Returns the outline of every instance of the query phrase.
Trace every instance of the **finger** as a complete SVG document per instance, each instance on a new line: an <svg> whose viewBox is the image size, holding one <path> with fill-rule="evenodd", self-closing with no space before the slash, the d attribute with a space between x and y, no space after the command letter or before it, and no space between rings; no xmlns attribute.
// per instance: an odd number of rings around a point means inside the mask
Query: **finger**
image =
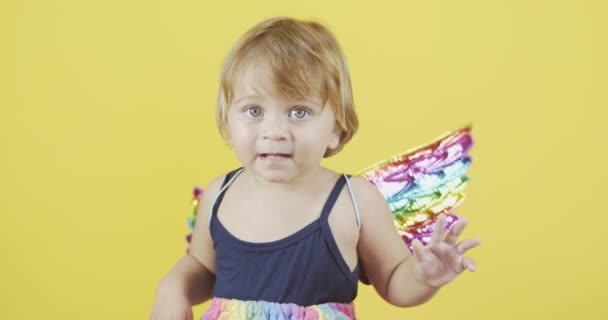
<svg viewBox="0 0 608 320"><path fill-rule="evenodd" d="M424 246L418 239L414 239L412 243L413 251L414 258L415 258L417 262L421 262L421 260L424 254Z"/></svg>
<svg viewBox="0 0 608 320"><path fill-rule="evenodd" d="M451 230L447 234L445 242L451 245L455 245L457 242L458 238L468 224L468 219L461 217L455 224Z"/></svg>
<svg viewBox="0 0 608 320"><path fill-rule="evenodd" d="M480 245L481 241L478 237L474 239L466 239L464 240L456 246L456 249L459 254L463 254L468 251L468 250L477 246Z"/></svg>
<svg viewBox="0 0 608 320"><path fill-rule="evenodd" d="M446 245L434 245L429 248L433 254L439 258L439 259L443 259L448 253L448 251L450 247Z"/></svg>
<svg viewBox="0 0 608 320"><path fill-rule="evenodd" d="M444 214L440 214L437 218L436 222L435 223L435 229L432 235L431 239L431 243L439 243L444 240L445 234L445 232L446 218Z"/></svg>
<svg viewBox="0 0 608 320"><path fill-rule="evenodd" d="M474 272L476 269L476 265L475 261L471 258L467 257L463 257L462 262L462 267L472 272Z"/></svg>

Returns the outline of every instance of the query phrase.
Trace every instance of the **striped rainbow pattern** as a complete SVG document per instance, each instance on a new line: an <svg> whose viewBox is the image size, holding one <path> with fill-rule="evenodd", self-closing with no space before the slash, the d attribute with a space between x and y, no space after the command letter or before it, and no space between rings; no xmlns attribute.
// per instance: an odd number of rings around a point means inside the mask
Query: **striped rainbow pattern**
<svg viewBox="0 0 608 320"><path fill-rule="evenodd" d="M245 301L233 299L216 298L211 301L211 306L202 316L200 320L351 320L355 319L354 303L327 303L309 306L301 306L291 303L278 303L262 301Z"/></svg>
<svg viewBox="0 0 608 320"><path fill-rule="evenodd" d="M465 174L471 164L469 153L473 145L473 139L471 135L471 126L467 126L461 129L447 133L434 141L401 153L387 160L382 161L370 166L356 174L374 184L384 196L392 211L395 226L410 250L412 250L412 240L417 239L426 245L430 240L434 229L435 220L440 213L446 214L447 220L446 228L450 229L459 218L452 211L463 202L464 198L463 190L470 179Z"/></svg>

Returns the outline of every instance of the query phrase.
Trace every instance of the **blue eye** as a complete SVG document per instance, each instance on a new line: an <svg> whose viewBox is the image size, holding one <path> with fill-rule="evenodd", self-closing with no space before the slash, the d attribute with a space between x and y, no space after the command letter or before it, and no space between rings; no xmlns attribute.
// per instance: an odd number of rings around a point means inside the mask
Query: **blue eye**
<svg viewBox="0 0 608 320"><path fill-rule="evenodd" d="M247 114L252 117L258 117L262 115L262 111L260 107L256 106L252 106L247 108Z"/></svg>
<svg viewBox="0 0 608 320"><path fill-rule="evenodd" d="M292 110L290 116L294 117L296 119L301 120L306 118L310 113L306 110L302 108L297 108Z"/></svg>

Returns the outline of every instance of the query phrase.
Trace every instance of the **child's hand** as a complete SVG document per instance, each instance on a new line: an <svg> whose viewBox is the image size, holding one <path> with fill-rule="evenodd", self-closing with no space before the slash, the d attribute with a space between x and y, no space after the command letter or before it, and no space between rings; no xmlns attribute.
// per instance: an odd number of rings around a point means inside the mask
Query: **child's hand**
<svg viewBox="0 0 608 320"><path fill-rule="evenodd" d="M150 320L193 320L193 315L192 308L188 300L177 291L171 290L165 290L159 289L150 316Z"/></svg>
<svg viewBox="0 0 608 320"><path fill-rule="evenodd" d="M468 222L465 218L461 218L447 234L445 230L446 222L446 218L444 214L440 214L437 220L434 232L430 243L425 246L416 239L413 243L413 253L415 260L414 273L418 281L429 286L438 288L450 282L466 269L474 272L476 268L475 261L471 258L462 256L466 251L479 245L481 239L467 239L457 244L458 237L464 229Z"/></svg>

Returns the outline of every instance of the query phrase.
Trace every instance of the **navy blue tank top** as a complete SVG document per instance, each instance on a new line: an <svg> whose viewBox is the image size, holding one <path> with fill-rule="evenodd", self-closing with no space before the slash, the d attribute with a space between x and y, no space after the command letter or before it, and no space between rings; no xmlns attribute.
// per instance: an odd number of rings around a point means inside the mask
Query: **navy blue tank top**
<svg viewBox="0 0 608 320"><path fill-rule="evenodd" d="M325 203L319 218L293 234L279 240L261 243L248 242L236 238L225 228L217 217L217 211L230 182L241 172L242 167L227 174L221 189L212 208L210 220L210 230L214 245L216 261L216 279L213 293L215 297L232 299L275 302L280 303L293 303L302 306L333 302L342 303L352 302L356 298L359 273L359 262L352 272L343 257L331 232L328 221L328 217L348 177L343 175L336 183Z"/></svg>

